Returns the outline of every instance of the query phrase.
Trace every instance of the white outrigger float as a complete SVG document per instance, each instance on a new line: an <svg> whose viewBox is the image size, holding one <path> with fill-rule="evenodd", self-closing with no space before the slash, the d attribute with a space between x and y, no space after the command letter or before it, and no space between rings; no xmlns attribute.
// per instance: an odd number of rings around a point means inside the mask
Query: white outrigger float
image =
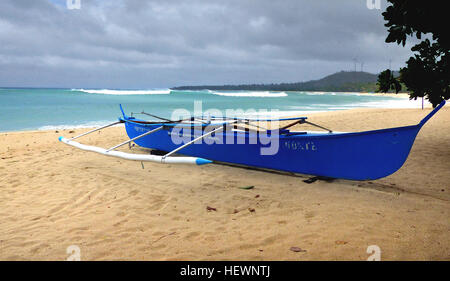
<svg viewBox="0 0 450 281"><path fill-rule="evenodd" d="M99 128L97 128L77 136L69 139L63 137L59 137L59 141L85 151L95 152L101 154L108 156L120 158L128 160L154 162L166 164L194 164L201 165L205 164L212 163L212 161L201 158L195 157L167 157L155 155L147 154L141 154L127 153L119 151L113 150L122 146L130 143L138 139L142 138L163 128L162 126L136 137L108 149L106 149L94 146L85 145L74 141L76 139L99 130L119 124L124 122L119 121Z"/></svg>

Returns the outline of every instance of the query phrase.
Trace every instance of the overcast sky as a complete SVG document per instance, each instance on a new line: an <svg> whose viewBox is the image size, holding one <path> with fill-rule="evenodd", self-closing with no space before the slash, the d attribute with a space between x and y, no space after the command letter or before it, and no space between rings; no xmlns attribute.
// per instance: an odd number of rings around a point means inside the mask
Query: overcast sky
<svg viewBox="0 0 450 281"><path fill-rule="evenodd" d="M363 61L364 71L376 73L388 67L391 58L393 68L400 68L411 54L410 48L384 43L387 33L381 13L386 9L386 2L381 1L381 10L367 8L366 0L349 0L341 1L285 0L281 1L265 0L157 0L153 1L131 0L81 0L81 9L67 9L66 0L1 0L0 5L0 86L91 88L161 88L182 85L295 82L321 78L337 71L354 69L354 58L358 61L358 71Z"/></svg>

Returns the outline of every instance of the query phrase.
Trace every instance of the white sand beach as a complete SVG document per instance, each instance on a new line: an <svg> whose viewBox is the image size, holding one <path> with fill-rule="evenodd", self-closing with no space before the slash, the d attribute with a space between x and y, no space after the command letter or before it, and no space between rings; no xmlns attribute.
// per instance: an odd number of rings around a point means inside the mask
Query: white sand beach
<svg viewBox="0 0 450 281"><path fill-rule="evenodd" d="M382 260L450 260L450 110L447 105L427 123L419 134L408 159L403 167L396 173L383 179L365 182L340 180L305 183L306 176L293 176L215 164L202 166L145 164L143 170L141 163L115 159L92 153L80 151L58 142L58 135L73 136L88 129L0 133L0 260L65 260L68 256L66 249L71 245L78 245L82 260L365 260L370 256L366 251L369 245L380 246ZM417 109L357 109L313 114L310 120L339 131L358 131L415 124L430 111ZM127 139L123 127L114 127L85 137L84 143L107 147ZM290 251L291 247L302 248L300 252ZM255 186L249 190L239 189L245 186Z"/></svg>

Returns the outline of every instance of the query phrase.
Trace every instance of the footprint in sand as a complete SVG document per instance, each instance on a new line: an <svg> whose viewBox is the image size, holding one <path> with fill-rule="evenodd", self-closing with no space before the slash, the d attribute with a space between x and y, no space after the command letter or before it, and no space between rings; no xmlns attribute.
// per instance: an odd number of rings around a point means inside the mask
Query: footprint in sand
<svg viewBox="0 0 450 281"><path fill-rule="evenodd" d="M184 239L190 240L190 241L194 240L198 237L200 236L200 232L196 231L192 232L190 232L184 236Z"/></svg>
<svg viewBox="0 0 450 281"><path fill-rule="evenodd" d="M129 192L129 194L130 196L134 196L138 194L139 192L139 190L133 190Z"/></svg>
<svg viewBox="0 0 450 281"><path fill-rule="evenodd" d="M305 213L305 217L306 219L310 219L316 216L316 213L311 211Z"/></svg>
<svg viewBox="0 0 450 281"><path fill-rule="evenodd" d="M124 212L119 212L115 214L117 215L115 216L122 217L126 215L126 213Z"/></svg>
<svg viewBox="0 0 450 281"><path fill-rule="evenodd" d="M126 219L124 220L122 220L112 225L115 227L121 226L121 225L126 223L127 222L129 221Z"/></svg>

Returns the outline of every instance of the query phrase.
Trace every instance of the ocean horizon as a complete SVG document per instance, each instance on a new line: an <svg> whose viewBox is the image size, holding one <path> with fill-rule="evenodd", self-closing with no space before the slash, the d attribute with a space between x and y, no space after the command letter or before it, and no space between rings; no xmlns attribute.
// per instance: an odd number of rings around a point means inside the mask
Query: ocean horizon
<svg viewBox="0 0 450 281"><path fill-rule="evenodd" d="M239 110L244 111L245 115L253 115L273 117L289 116L319 112L350 109L355 108L417 108L421 106L420 101L412 101L402 96L384 96L361 93L322 92L252 91L173 90L169 89L108 89L42 88L0 88L0 132L14 131L35 130L70 129L101 126L115 121L121 114L118 104L122 104L126 114L146 112L169 118L174 110L181 109L194 113L194 104L201 102L202 111L214 109L224 112L228 110Z"/></svg>

